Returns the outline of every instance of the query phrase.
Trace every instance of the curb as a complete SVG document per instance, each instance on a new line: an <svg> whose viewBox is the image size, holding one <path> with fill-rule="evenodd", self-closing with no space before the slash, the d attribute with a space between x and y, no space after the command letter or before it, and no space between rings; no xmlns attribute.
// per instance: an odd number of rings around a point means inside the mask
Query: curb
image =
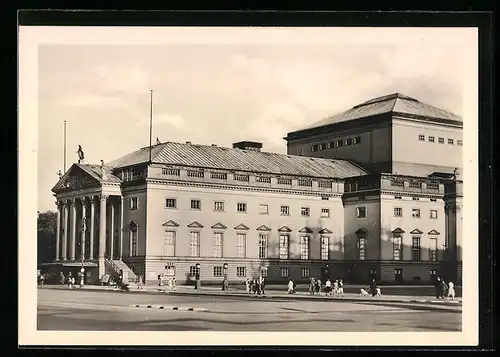
<svg viewBox="0 0 500 357"><path fill-rule="evenodd" d="M172 306L158 305L149 305L135 304L131 304L133 305L129 305L129 307L134 308L138 308L157 309L164 310L183 311L204 312L208 312L208 309L201 308L187 307Z"/></svg>

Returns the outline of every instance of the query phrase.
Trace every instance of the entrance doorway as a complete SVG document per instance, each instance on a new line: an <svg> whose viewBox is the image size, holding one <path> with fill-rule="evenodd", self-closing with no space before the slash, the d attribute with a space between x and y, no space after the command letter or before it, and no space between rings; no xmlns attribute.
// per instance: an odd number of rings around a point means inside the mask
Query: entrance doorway
<svg viewBox="0 0 500 357"><path fill-rule="evenodd" d="M375 269L370 269L369 272L369 282L371 282L373 280L377 281L377 270Z"/></svg>
<svg viewBox="0 0 500 357"><path fill-rule="evenodd" d="M325 267L321 269L321 280L323 284L328 278L329 280L329 271L328 267Z"/></svg>
<svg viewBox="0 0 500 357"><path fill-rule="evenodd" d="M402 284L403 282L403 270L399 268L395 269L394 270L394 280L395 284Z"/></svg>

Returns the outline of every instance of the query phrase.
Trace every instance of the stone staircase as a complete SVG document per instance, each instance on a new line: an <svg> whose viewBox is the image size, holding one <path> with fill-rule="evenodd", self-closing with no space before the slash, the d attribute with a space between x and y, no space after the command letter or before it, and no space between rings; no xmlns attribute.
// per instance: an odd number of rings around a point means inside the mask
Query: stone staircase
<svg viewBox="0 0 500 357"><path fill-rule="evenodd" d="M124 283L134 283L137 278L134 272L131 270L129 266L125 264L122 260L116 260L106 259L107 273L117 279L120 275L120 271L124 271L123 272Z"/></svg>

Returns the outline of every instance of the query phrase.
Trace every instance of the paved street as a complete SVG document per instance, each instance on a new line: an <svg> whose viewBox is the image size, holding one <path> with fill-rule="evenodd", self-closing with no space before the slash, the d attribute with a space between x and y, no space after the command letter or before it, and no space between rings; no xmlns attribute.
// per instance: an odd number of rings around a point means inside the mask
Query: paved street
<svg viewBox="0 0 500 357"><path fill-rule="evenodd" d="M269 301L257 298L246 300L227 297L223 299L216 296L180 296L120 293L116 292L65 290L38 289L38 330L65 330L154 331L212 330L227 331L399 331L461 331L461 309L439 310L415 310L409 305L373 304L368 301L353 302L339 301ZM174 311L173 307L185 308L189 307L207 309L207 312L191 311ZM151 308L136 308L136 304L151 305ZM164 309L154 308L160 304Z"/></svg>

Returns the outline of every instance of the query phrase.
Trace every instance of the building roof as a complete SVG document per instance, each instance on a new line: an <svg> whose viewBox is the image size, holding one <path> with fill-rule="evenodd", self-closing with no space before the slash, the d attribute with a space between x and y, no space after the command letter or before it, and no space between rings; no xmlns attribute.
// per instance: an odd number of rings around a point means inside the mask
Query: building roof
<svg viewBox="0 0 500 357"><path fill-rule="evenodd" d="M423 103L414 98L398 93L394 93L385 96L374 98L358 105L357 105L346 111L319 121L301 129L300 131L353 120L369 117L392 112L395 115L406 117L422 117L442 122L462 122L462 118L459 116L447 111L428 104Z"/></svg>
<svg viewBox="0 0 500 357"><path fill-rule="evenodd" d="M346 160L327 159L288 155L250 150L212 146L167 142L153 146L151 152L152 163L193 167L275 174L323 178L341 178L368 175L367 171L354 163ZM106 164L115 168L134 166L149 162L149 147L145 147Z"/></svg>
<svg viewBox="0 0 500 357"><path fill-rule="evenodd" d="M119 183L122 181L118 177L113 174L111 167L104 166L105 177L103 179L102 175L101 166L99 165L87 164L82 164L74 163L60 179L52 189L52 192L57 192L60 190L65 188L70 181L70 177L79 169L81 170L100 183Z"/></svg>

